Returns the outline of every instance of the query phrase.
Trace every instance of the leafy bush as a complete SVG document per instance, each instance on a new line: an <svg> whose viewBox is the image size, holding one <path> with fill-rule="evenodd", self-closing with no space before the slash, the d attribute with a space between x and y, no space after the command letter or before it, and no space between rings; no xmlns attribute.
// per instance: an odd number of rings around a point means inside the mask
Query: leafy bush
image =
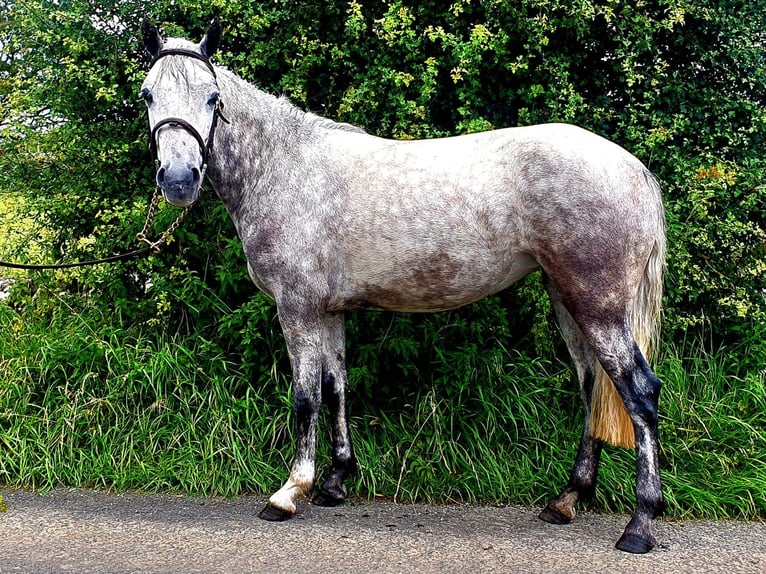
<svg viewBox="0 0 766 574"><path fill-rule="evenodd" d="M169 34L200 38L214 10L225 25L220 61L270 93L285 93L300 107L387 137L422 138L549 121L574 122L615 141L642 159L662 180L667 210L669 249L664 328L667 353L659 370L669 381L667 425L689 425L672 448L673 468L692 467L698 459L682 445L700 444L699 427L708 417L729 421L748 452L762 452L766 261L764 136L766 132L766 4L762 1L565 2L561 0L405 1L214 2L210 5L179 0L100 2L70 0L53 4L14 0L0 23L0 193L2 214L24 211L23 233L2 239L3 258L83 259L127 249L143 222L154 174L146 147L146 118L135 96L148 64L136 29L145 9ZM255 457L231 472L262 472L271 482L282 455L268 449L285 446L283 422L259 431L255 418L266 400L285 417L288 364L271 302L252 287L235 232L219 202L208 193L163 252L144 260L56 273L20 274L2 308L2 327L20 336L3 344L0 412L14 421L37 420L37 433L55 412L60 425L85 425L134 436L128 412L144 413L157 401L165 406L151 426L158 434L172 412L196 424L203 405L214 408L198 432L216 432L215 417L236 413L236 432L260 435ZM370 437L361 447L360 487L419 496L491 497L490 490L535 503L565 480L579 423L576 392L539 278L534 274L509 291L465 309L437 316L350 315L349 362L357 434ZM50 473L48 463L3 462L0 481L42 485L96 481L93 471L70 477ZM530 491L505 491L501 479L514 463L532 473L552 463L550 482L528 482ZM90 444L78 444L82 458L130 460L143 469L136 452L111 455ZM743 396L728 386L727 377L704 374L699 361L711 361L749 390ZM471 463L496 451L508 465L479 472ZM272 488L262 482L199 487L214 492ZM179 476L146 479L154 487L189 488ZM31 449L66 436L42 434L19 439ZM104 482L139 488L141 478L124 479L111 470ZM74 387L85 420L66 418ZM476 427L455 418L460 411L478 413ZM471 472L491 476L488 486L472 486ZM174 209L162 208L157 229L175 218ZM741 468L742 458L727 450L728 469ZM677 506L704 510L676 493ZM721 437L706 445L711 453L727 444ZM763 492L762 474L754 473L751 487ZM674 411L687 402L709 411ZM762 494L754 495L757 513L764 510ZM165 445L183 442L171 433ZM159 360L175 365L171 376ZM680 375L693 366L694 377Z"/></svg>

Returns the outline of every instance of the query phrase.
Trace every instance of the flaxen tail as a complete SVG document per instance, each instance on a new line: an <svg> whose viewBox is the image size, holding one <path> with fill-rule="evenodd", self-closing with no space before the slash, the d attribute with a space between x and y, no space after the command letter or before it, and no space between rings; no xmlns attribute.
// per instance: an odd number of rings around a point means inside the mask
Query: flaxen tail
<svg viewBox="0 0 766 574"><path fill-rule="evenodd" d="M658 342L659 334L666 247L664 224L664 212L661 206L660 187L656 179L647 170L646 175L648 184L656 194L659 209L655 244L645 268L641 282L632 303L630 318L633 335L647 362L651 361ZM628 448L635 448L635 438L633 425L625 407L613 384L601 366L597 365L591 404L590 429L591 435L613 445Z"/></svg>

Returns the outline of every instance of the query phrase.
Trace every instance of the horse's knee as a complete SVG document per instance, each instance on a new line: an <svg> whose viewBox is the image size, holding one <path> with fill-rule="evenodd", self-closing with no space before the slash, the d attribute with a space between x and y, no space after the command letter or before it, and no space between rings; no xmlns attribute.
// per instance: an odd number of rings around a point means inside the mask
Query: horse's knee
<svg viewBox="0 0 766 574"><path fill-rule="evenodd" d="M294 409L297 421L299 426L303 423L309 422L313 415L319 411L319 400L310 393L300 389L295 391L294 400Z"/></svg>

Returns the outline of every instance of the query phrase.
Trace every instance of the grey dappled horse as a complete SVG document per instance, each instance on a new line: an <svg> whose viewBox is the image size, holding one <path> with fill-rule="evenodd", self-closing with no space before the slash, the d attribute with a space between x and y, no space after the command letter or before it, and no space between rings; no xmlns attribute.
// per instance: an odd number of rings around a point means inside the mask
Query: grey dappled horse
<svg viewBox="0 0 766 574"><path fill-rule="evenodd" d="M346 310L438 311L459 307L498 292L539 267L577 371L585 405L586 425L569 484L541 513L542 520L564 524L574 519L576 503L593 492L603 442L635 447L637 458L637 508L616 547L643 554L655 545L650 522L663 508L658 462L657 400L661 384L645 359L656 336L665 250L664 215L659 186L648 170L624 149L578 127L556 124L521 127L425 141L392 141L300 111L285 99L268 95L209 60L219 45L222 30L215 20L199 45L180 39L164 39L146 19L141 25L145 46L155 59L140 91L148 107L151 147L157 162L157 182L169 204L186 207L196 201L205 171L236 226L254 283L274 299L292 365L297 448L289 478L259 515L266 520L283 520L296 514L296 502L311 490L315 475L315 435L320 404L328 404L332 422L332 470L312 501L329 507L343 503L347 493L343 482L355 465L347 422L344 317Z"/></svg>

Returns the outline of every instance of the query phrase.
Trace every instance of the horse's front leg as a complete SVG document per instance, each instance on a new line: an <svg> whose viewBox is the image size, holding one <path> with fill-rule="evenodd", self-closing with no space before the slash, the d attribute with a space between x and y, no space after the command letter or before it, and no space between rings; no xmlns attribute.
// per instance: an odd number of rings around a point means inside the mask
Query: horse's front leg
<svg viewBox="0 0 766 574"><path fill-rule="evenodd" d="M322 375L322 401L329 409L332 427L332 467L330 475L314 498L313 503L322 506L337 506L343 503L348 493L343 481L355 469L356 463L351 443L348 424L346 396L347 386L347 378L345 366L345 332L344 317L342 313L331 313L326 316L323 346Z"/></svg>
<svg viewBox="0 0 766 574"><path fill-rule="evenodd" d="M324 325L321 312L303 311L280 308L278 304L278 314L285 338L293 372L293 396L296 422L297 442L295 456L289 478L279 491L271 496L266 507L259 514L260 518L272 521L281 521L292 517L296 512L296 501L306 495L312 487L315 474L315 456L316 434L318 415L321 404L321 391L323 336Z"/></svg>

